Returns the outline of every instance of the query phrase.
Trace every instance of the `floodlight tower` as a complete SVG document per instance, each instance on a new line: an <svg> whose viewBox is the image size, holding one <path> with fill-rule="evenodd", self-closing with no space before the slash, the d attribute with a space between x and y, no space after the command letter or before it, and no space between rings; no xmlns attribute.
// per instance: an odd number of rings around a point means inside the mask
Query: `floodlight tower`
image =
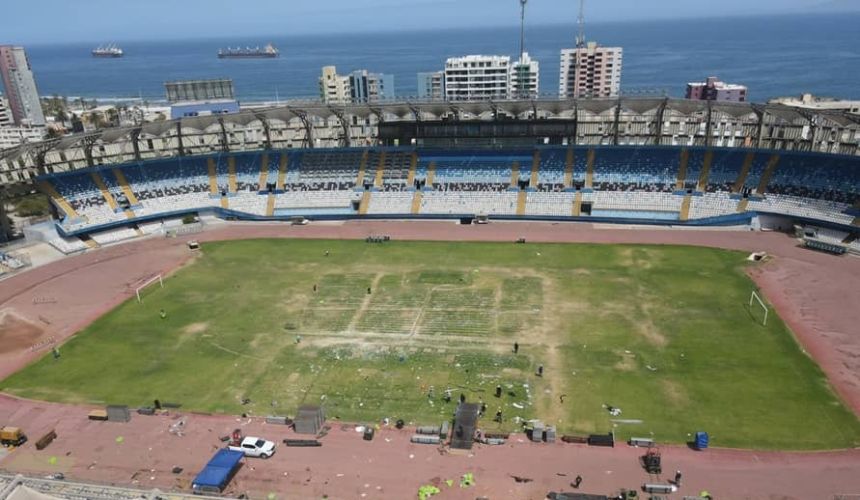
<svg viewBox="0 0 860 500"><path fill-rule="evenodd" d="M583 48L586 46L585 29L585 0L580 0L579 12L578 19L578 27L579 31L576 40L576 48Z"/></svg>
<svg viewBox="0 0 860 500"><path fill-rule="evenodd" d="M525 50L524 43L525 36L524 32L525 14L526 5L528 0L519 0L521 5L521 28L520 51L520 60L522 62Z"/></svg>

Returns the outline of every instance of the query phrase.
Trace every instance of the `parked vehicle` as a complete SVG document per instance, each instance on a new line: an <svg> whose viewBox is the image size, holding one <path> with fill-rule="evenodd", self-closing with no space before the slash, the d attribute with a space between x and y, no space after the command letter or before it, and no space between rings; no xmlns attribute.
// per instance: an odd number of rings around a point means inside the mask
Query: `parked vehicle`
<svg viewBox="0 0 860 500"><path fill-rule="evenodd" d="M243 452L246 457L257 457L267 459L274 455L275 451L275 444L274 442L255 437L245 437L239 444L231 443L228 447L230 450Z"/></svg>
<svg viewBox="0 0 860 500"><path fill-rule="evenodd" d="M23 444L27 441L27 437L20 428L7 426L0 429L0 444L5 447L14 446L19 446Z"/></svg>

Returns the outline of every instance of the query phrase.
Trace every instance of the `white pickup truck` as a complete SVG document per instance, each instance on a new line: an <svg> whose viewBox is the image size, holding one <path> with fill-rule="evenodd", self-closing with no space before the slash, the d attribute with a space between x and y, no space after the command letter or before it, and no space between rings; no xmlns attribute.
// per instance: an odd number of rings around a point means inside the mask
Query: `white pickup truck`
<svg viewBox="0 0 860 500"><path fill-rule="evenodd" d="M257 457L265 459L270 458L275 452L275 444L276 443L255 437L246 437L237 445L231 445L227 447L231 450L243 452L246 457Z"/></svg>

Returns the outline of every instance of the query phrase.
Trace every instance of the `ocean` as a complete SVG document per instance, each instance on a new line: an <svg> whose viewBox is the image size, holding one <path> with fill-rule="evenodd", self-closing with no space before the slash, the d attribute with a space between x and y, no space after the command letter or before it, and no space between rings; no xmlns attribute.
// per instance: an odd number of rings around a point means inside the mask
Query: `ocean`
<svg viewBox="0 0 860 500"><path fill-rule="evenodd" d="M518 27L300 36L270 35L252 39L223 36L205 40L117 41L127 53L123 59L95 59L89 53L99 42L58 45L27 45L40 94L105 99L142 97L150 101L164 100L164 81L189 79L232 78L240 101L269 101L318 97L317 80L323 65L336 65L341 75L357 69L394 74L397 97L415 96L417 89L416 73L443 69L445 58L470 54L503 54L517 57L519 41ZM624 48L622 88L625 94L683 96L686 83L714 75L725 81L749 85L751 101L763 102L770 98L805 93L842 98L860 98L860 14L685 20L588 24L587 39ZM526 50L541 63L541 94L558 94L559 50L573 46L576 26L528 26ZM228 46L262 46L271 41L282 51L279 60L221 60L216 57L217 49Z"/></svg>

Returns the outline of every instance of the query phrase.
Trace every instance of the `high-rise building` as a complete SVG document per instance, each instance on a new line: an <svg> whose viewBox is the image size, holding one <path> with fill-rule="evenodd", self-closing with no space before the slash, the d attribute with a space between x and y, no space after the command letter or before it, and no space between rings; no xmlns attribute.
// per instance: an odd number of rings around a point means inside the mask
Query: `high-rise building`
<svg viewBox="0 0 860 500"><path fill-rule="evenodd" d="M528 53L524 52L519 60L514 63L511 68L510 79L510 97L513 99L529 99L537 97L539 93L539 63L529 57Z"/></svg>
<svg viewBox="0 0 860 500"><path fill-rule="evenodd" d="M394 75L372 73L367 70L357 70L346 76L337 74L336 66L324 66L322 70L322 74L319 80L320 94L321 100L326 103L335 103L342 104L352 102L375 102L394 98Z"/></svg>
<svg viewBox="0 0 860 500"><path fill-rule="evenodd" d="M349 81L348 77L338 75L335 66L326 66L322 68L322 74L319 80L320 96L321 100L326 103L346 103L350 95L349 86Z"/></svg>
<svg viewBox="0 0 860 500"><path fill-rule="evenodd" d="M561 64L559 94L561 98L598 97L613 97L619 95L621 82L623 57L623 49L619 47L603 47L594 42L589 42L583 46L572 49L562 49L561 54Z"/></svg>
<svg viewBox="0 0 860 500"><path fill-rule="evenodd" d="M0 73L14 124L21 126L44 126L46 122L41 106L39 96L29 61L23 47L0 45Z"/></svg>
<svg viewBox="0 0 860 500"><path fill-rule="evenodd" d="M493 56L472 55L458 58L450 58L446 61L445 70L444 86L446 99L450 101L500 100L508 99L510 91L510 77L511 65L509 56Z"/></svg>
<svg viewBox="0 0 860 500"><path fill-rule="evenodd" d="M418 86L417 97L421 99L432 100L442 100L445 98L444 83L444 71L438 71L436 72L430 72L418 73Z"/></svg>
<svg viewBox="0 0 860 500"><path fill-rule="evenodd" d="M350 95L352 102L356 103L367 102L377 102L383 100L389 100L394 98L394 76L389 74L383 74L371 73L366 70L357 70L349 75L348 80Z"/></svg>
<svg viewBox="0 0 860 500"><path fill-rule="evenodd" d="M11 113L9 109L8 100L4 96L0 95L0 127L5 127L12 126L13 124Z"/></svg>
<svg viewBox="0 0 860 500"><path fill-rule="evenodd" d="M686 99L726 102L745 102L747 99L748 87L741 85L724 83L716 77L710 77L704 82L692 82L687 84L686 95Z"/></svg>

